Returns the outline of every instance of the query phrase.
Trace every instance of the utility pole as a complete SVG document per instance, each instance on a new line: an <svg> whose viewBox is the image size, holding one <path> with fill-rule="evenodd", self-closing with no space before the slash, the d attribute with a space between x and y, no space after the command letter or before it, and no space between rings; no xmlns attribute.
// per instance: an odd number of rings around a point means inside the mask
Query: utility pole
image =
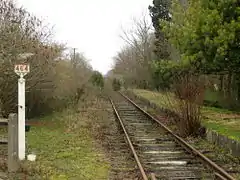
<svg viewBox="0 0 240 180"><path fill-rule="evenodd" d="M74 69L76 66L76 48L73 48L73 57L72 61Z"/></svg>
<svg viewBox="0 0 240 180"><path fill-rule="evenodd" d="M76 66L77 66L76 57L76 48L73 48L73 57L72 61L73 69L74 76L77 77ZM76 93L75 97L78 97L78 91L76 91ZM76 98L75 104L76 103L78 102Z"/></svg>
<svg viewBox="0 0 240 180"><path fill-rule="evenodd" d="M76 48L73 48L73 60L75 60L76 50Z"/></svg>

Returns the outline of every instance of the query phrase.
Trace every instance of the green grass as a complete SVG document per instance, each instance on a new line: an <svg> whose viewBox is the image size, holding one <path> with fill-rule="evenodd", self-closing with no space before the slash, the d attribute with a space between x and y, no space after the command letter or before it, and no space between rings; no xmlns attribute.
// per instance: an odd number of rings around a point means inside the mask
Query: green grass
<svg viewBox="0 0 240 180"><path fill-rule="evenodd" d="M109 166L104 157L94 146L94 140L91 134L88 121L90 121L87 117L81 116L73 111L69 110L61 113L56 113L50 116L40 119L40 120L44 125L40 127L31 127L31 131L27 133L27 148L29 153L34 152L37 156L37 160L34 162L27 162L26 167L29 172L32 179L66 180L78 180L107 179Z"/></svg>
<svg viewBox="0 0 240 180"><path fill-rule="evenodd" d="M240 140L240 114L237 114L234 112L224 109L212 107L208 107L204 106L202 109L203 118L202 121L205 126L223 135L227 136L232 139L239 140ZM174 100L174 98L172 94L161 93L157 92L147 91L149 90L134 89L133 92L137 95L144 98L148 99L149 101L154 103L160 107L174 110L174 104L176 104L176 100Z"/></svg>
<svg viewBox="0 0 240 180"><path fill-rule="evenodd" d="M140 96L149 100L149 101L154 103L160 107L168 109L172 107L171 106L169 103L169 101L171 101L174 99L170 98L171 95L170 94L162 93L155 92L146 90L138 89L133 89L133 91L136 95Z"/></svg>
<svg viewBox="0 0 240 180"><path fill-rule="evenodd" d="M203 109L204 112L207 113L217 113L232 114L237 114L234 112L226 109L213 107L204 106Z"/></svg>
<svg viewBox="0 0 240 180"><path fill-rule="evenodd" d="M219 102L223 101L223 94L219 92L217 92L207 89L205 93L205 100L213 102Z"/></svg>
<svg viewBox="0 0 240 180"><path fill-rule="evenodd" d="M203 124L207 127L216 131L223 135L227 136L232 139L239 140L240 140L240 115L228 110L210 107L203 107L203 116L204 116L203 120Z"/></svg>
<svg viewBox="0 0 240 180"><path fill-rule="evenodd" d="M223 123L212 121L204 121L203 124L207 127L215 131L221 133L219 134L225 135L232 139L239 140L240 140L240 134L239 127L233 126L228 126Z"/></svg>
<svg viewBox="0 0 240 180"><path fill-rule="evenodd" d="M4 136L7 134L7 127L0 126L0 137L1 135Z"/></svg>

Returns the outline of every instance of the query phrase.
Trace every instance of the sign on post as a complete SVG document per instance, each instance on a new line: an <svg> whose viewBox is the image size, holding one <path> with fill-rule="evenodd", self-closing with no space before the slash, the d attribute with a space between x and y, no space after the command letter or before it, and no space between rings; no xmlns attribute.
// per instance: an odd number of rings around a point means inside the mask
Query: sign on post
<svg viewBox="0 0 240 180"><path fill-rule="evenodd" d="M29 64L16 64L14 67L14 72L21 77L18 80L18 156L19 160L24 160L25 158L25 80L23 77L30 71L30 67Z"/></svg>
<svg viewBox="0 0 240 180"><path fill-rule="evenodd" d="M21 77L22 75L22 77L26 75L26 74L30 72L30 68L29 64L16 64L14 67L14 72L20 76Z"/></svg>

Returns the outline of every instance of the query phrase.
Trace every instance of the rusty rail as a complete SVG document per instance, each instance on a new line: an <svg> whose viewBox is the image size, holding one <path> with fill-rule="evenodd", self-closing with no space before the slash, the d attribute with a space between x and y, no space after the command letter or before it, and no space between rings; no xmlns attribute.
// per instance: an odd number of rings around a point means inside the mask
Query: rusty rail
<svg viewBox="0 0 240 180"><path fill-rule="evenodd" d="M179 144L189 152L191 153L202 160L203 162L207 164L217 172L217 173L214 174L220 179L223 180L235 180L234 178L223 169L215 163L205 156L200 152L192 146L185 141L180 137L176 135L166 126L147 112L140 107L138 105L125 95L123 93L119 92L120 94L137 108L150 118L156 122L164 129L174 137L179 143Z"/></svg>
<svg viewBox="0 0 240 180"><path fill-rule="evenodd" d="M143 180L148 180L148 178L140 161L134 148L132 143L126 130L122 120L119 115L114 104L112 100L110 98L110 101L114 110L115 113L119 121L124 132L126 138L133 154L136 162L138 166L140 171L143 178Z"/></svg>

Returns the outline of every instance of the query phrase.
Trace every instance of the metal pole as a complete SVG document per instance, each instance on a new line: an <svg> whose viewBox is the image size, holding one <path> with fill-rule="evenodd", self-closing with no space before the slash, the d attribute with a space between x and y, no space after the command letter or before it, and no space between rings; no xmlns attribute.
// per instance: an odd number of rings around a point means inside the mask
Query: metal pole
<svg viewBox="0 0 240 180"><path fill-rule="evenodd" d="M72 63L73 61L73 67L76 68L76 58L75 60L76 56L76 48L73 48L73 58Z"/></svg>
<svg viewBox="0 0 240 180"><path fill-rule="evenodd" d="M77 48L73 48L74 53L73 55L74 57L73 58L75 62L76 49Z"/></svg>
<svg viewBox="0 0 240 180"><path fill-rule="evenodd" d="M25 80L22 75L21 75L19 79L18 80L18 122L19 120L18 127L18 133L19 131L18 140L18 144L19 142L18 149L18 154L19 160L24 160L25 158Z"/></svg>

